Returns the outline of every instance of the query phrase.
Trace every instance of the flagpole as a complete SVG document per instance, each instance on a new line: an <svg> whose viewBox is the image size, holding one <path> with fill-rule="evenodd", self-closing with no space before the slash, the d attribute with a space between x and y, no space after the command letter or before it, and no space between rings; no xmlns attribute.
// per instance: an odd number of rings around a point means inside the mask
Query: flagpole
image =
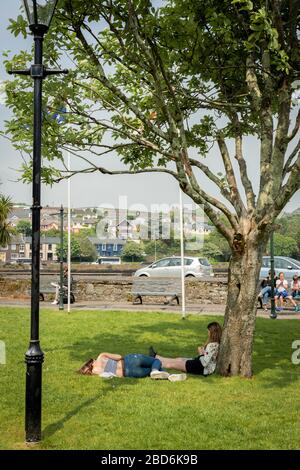
<svg viewBox="0 0 300 470"><path fill-rule="evenodd" d="M182 306L182 319L185 319L186 310L185 291L185 282L184 261L184 240L183 219L183 210L182 197L182 193L181 188L179 188L179 192L180 218L180 238L181 260L181 274Z"/></svg>

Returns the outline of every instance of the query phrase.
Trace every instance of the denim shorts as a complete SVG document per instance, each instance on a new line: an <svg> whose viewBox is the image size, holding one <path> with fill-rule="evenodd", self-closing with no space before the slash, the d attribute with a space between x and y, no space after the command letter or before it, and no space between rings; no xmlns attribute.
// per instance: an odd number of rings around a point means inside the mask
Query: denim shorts
<svg viewBox="0 0 300 470"><path fill-rule="evenodd" d="M276 296L284 298L287 298L288 296L288 292L286 290L279 292L276 288L275 295Z"/></svg>
<svg viewBox="0 0 300 470"><path fill-rule="evenodd" d="M151 371L155 369L157 370L161 370L161 362L159 359L148 356L141 354L129 354L124 357L124 377L141 378L150 376Z"/></svg>

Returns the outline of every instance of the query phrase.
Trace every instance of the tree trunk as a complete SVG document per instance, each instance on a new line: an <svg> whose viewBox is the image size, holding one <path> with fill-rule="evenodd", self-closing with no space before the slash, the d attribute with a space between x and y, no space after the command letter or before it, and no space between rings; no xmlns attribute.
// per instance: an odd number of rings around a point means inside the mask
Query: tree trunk
<svg viewBox="0 0 300 470"><path fill-rule="evenodd" d="M217 368L217 372L224 376L235 376L252 377L252 352L254 336L257 305L257 301L259 274L261 265L261 260L266 244L266 237L259 236L257 232L249 234L245 238L240 234L229 265L228 292L223 331L218 362Z"/></svg>

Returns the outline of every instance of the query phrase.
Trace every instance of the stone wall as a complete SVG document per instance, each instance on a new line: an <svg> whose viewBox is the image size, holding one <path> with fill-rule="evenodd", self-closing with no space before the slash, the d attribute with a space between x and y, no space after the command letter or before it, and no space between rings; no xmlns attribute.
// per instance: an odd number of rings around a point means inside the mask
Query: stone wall
<svg viewBox="0 0 300 470"><path fill-rule="evenodd" d="M212 281L210 280L205 281L199 280L186 280L186 291L187 303L191 302L192 303L203 302L207 304L225 304L227 296L227 289L228 285L227 280L217 279Z"/></svg>
<svg viewBox="0 0 300 470"><path fill-rule="evenodd" d="M103 302L132 302L131 290L133 281L132 277L104 278L80 280L76 282L75 296L77 301L87 300ZM192 280L188 279L186 282L186 297L187 303L193 303L204 302L207 304L225 304L227 293L227 281L222 279L204 280ZM30 279L11 279L0 276L0 298L30 298ZM160 303L163 299L156 297L145 297L145 303ZM45 300L52 300L54 295L50 293L45 295Z"/></svg>
<svg viewBox="0 0 300 470"><path fill-rule="evenodd" d="M10 278L0 277L0 298L29 298L29 292L31 283L30 279L14 279Z"/></svg>

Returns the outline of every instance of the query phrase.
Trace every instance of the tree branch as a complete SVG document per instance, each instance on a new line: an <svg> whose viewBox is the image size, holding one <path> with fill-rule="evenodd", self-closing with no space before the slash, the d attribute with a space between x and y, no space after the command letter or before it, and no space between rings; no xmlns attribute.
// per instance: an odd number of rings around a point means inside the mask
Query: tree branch
<svg viewBox="0 0 300 470"><path fill-rule="evenodd" d="M238 163L240 172L241 179L245 192L247 201L248 209L253 213L255 209L255 195L252 184L248 176L247 165L243 155L243 151L242 136L241 127L240 123L239 118L236 112L231 113L232 121L234 125L235 129L235 157Z"/></svg>
<svg viewBox="0 0 300 470"><path fill-rule="evenodd" d="M101 128L103 128L113 132L117 133L124 138L128 138L137 144L142 145L170 159L173 159L172 153L165 150L161 148L157 145L142 136L141 132L134 130L135 134L127 130L121 129L110 124L105 123L104 120L100 121L94 117L75 108L72 103L68 103L71 109L75 109L77 115L91 119L91 121Z"/></svg>
<svg viewBox="0 0 300 470"><path fill-rule="evenodd" d="M290 171L290 175L285 185L281 189L275 200L275 206L278 212L281 212L282 210L290 199L300 188L300 151L296 161L293 165Z"/></svg>
<svg viewBox="0 0 300 470"><path fill-rule="evenodd" d="M197 181L191 168L190 161L186 162L187 168L181 160L177 160L176 163L177 170L178 180L181 185L185 187L185 191L194 201L198 194L201 198L202 202L211 205L216 208L224 214L228 220L234 230L238 230L238 222L234 214L222 203L202 190L199 185ZM188 160L186 156L184 160Z"/></svg>
<svg viewBox="0 0 300 470"><path fill-rule="evenodd" d="M284 179L287 174L292 170L293 166L293 164L292 164L294 159L297 155L300 150L300 140L299 140L296 146L288 158L285 164L283 171L283 178L281 179Z"/></svg>
<svg viewBox="0 0 300 470"><path fill-rule="evenodd" d="M67 179L77 174L85 173L86 174L92 173L99 172L103 174L114 175L127 175L147 173L166 173L172 176L177 179L177 174L171 170L159 168L151 168L139 170L109 170L103 167L92 164L94 163L89 162L92 166L91 168L87 168L83 170L82 169L78 170L73 170L70 172L66 171L62 171L62 173L68 173L67 175L54 181L58 182L64 179Z"/></svg>
<svg viewBox="0 0 300 470"><path fill-rule="evenodd" d="M287 138L289 127L290 122L291 92L289 88L287 80L285 79L279 92L279 103L278 122L276 130L273 150L272 161L273 187L273 191L274 196L277 195L280 190L282 183L282 178L284 171L284 160L288 144L288 140Z"/></svg>
<svg viewBox="0 0 300 470"><path fill-rule="evenodd" d="M231 198L233 204L239 216L244 212L247 212L242 201L238 190L237 183L229 153L227 146L224 139L220 132L217 136L217 141L222 158L226 173L226 177L229 185Z"/></svg>
<svg viewBox="0 0 300 470"><path fill-rule="evenodd" d="M258 84L257 77L254 71L255 70L255 66L253 58L251 56L247 58L246 67L247 65L246 74L246 81L250 94L252 98L253 104L254 107L257 112L260 112L261 106L261 102L262 94Z"/></svg>
<svg viewBox="0 0 300 470"><path fill-rule="evenodd" d="M229 191L224 187L224 183L222 179L218 178L208 167L199 161L191 158L189 158L191 165L196 167L200 169L210 180L211 181L216 184L216 185L220 190L224 197L233 205L232 199Z"/></svg>
<svg viewBox="0 0 300 470"><path fill-rule="evenodd" d="M99 72L99 75L95 75L93 78L99 81L108 89L123 103L133 112L135 116L143 122L146 127L150 129L153 133L169 143L169 136L158 127L153 124L140 110L137 106L133 104L129 98L106 77L104 70L92 48L88 43L85 38L81 30L80 26L73 24L74 29L77 37L83 46L85 51L88 55Z"/></svg>
<svg viewBox="0 0 300 470"><path fill-rule="evenodd" d="M295 123L295 125L292 131L291 130L291 134L289 134L287 138L288 142L289 142L294 139L298 132L300 127L300 110L299 108Z"/></svg>

